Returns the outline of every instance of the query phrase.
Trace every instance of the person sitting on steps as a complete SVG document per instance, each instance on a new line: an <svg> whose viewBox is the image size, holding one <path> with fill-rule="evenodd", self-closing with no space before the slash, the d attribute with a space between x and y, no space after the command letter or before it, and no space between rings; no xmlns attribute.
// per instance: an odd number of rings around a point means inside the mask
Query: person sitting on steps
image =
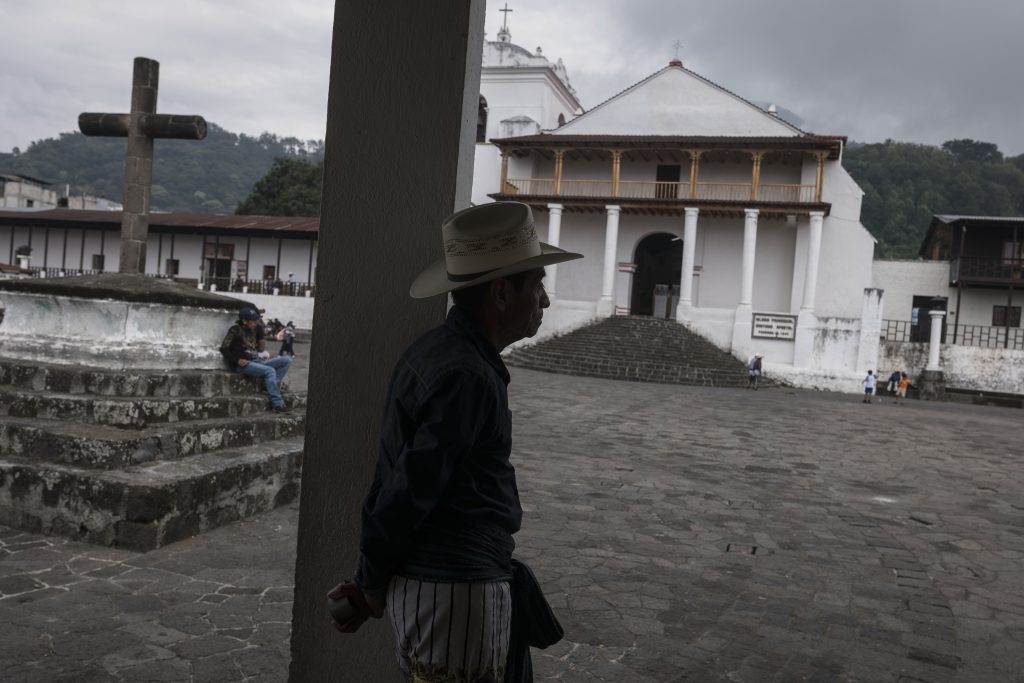
<svg viewBox="0 0 1024 683"><path fill-rule="evenodd" d="M262 340L257 332L260 322L260 315L255 309L245 308L240 311L238 322L229 329L219 349L232 370L250 377L262 378L266 390L270 396L271 402L270 410L277 412L288 412L280 390L280 385L289 370L293 358L287 356L279 356L272 358L262 349Z"/></svg>

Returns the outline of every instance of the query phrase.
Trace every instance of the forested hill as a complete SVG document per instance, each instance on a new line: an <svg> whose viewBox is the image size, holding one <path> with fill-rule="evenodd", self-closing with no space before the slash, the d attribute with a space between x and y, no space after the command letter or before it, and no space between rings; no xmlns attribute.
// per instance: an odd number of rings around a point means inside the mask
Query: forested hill
<svg viewBox="0 0 1024 683"><path fill-rule="evenodd" d="M844 151L843 164L865 192L861 221L879 241L879 258L914 258L934 213L972 214L1002 216L1024 215L1024 156L1004 157L995 144L970 140L951 140L939 147L890 141L868 144L851 142ZM234 213L241 203L243 212L288 215L318 213L321 166L288 163L301 160L316 162L323 159L323 141L302 141L266 133L258 137L233 134L211 124L205 141L157 140L152 206L155 210L206 213ZM120 201L122 194L125 139L90 138L78 133L69 133L33 143L22 153L0 154L0 170L41 178L57 185L70 183L72 192L90 194ZM264 175L267 181L253 188Z"/></svg>
<svg viewBox="0 0 1024 683"><path fill-rule="evenodd" d="M881 258L915 258L933 215L939 213L973 215L1024 216L1024 155L1004 158L995 144L962 139L948 141L940 147L890 141L874 144L851 143L844 152L843 165L865 192L862 208L861 221L879 241L877 256Z"/></svg>
<svg viewBox="0 0 1024 683"><path fill-rule="evenodd" d="M248 196L256 182L268 172L275 158L282 157L315 161L323 158L323 141L304 141L265 133L257 137L232 133L210 123L208 133L203 141L156 140L151 206L154 210L203 213L233 213L237 205ZM120 202L122 197L126 140L122 138L94 138L75 132L34 142L25 151L0 154L0 171L21 174L45 180L60 188L67 182L73 194L80 193L103 197Z"/></svg>

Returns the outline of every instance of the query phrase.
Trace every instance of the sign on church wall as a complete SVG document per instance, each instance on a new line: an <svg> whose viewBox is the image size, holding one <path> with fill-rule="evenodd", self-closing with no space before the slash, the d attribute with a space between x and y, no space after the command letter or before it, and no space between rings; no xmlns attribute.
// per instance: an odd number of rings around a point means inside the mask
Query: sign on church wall
<svg viewBox="0 0 1024 683"><path fill-rule="evenodd" d="M797 321L797 316L757 313L753 313L751 337L754 338L788 340L794 340Z"/></svg>

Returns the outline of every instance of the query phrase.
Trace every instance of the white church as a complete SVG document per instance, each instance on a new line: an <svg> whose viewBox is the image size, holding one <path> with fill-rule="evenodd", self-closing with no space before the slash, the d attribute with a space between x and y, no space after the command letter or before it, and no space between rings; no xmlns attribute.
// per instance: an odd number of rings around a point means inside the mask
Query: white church
<svg viewBox="0 0 1024 683"><path fill-rule="evenodd" d="M768 369L801 384L847 386L877 362L881 321L881 291L872 288L872 261L875 240L859 220L862 192L842 166L844 136L809 134L779 118L773 107L764 109L687 68L678 59L584 113L562 65L512 43L506 29L485 44L473 201L516 200L532 206L542 240L585 255L585 260L547 269L552 309L546 314L544 336L566 331L601 316L626 313L674 318L740 358L763 352Z"/></svg>

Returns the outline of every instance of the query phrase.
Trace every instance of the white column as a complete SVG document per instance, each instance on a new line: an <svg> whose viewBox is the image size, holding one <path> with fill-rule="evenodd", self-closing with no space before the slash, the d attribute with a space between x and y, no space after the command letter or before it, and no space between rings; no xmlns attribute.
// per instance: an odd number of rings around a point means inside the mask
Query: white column
<svg viewBox="0 0 1024 683"><path fill-rule="evenodd" d="M562 204L548 204L549 213L547 243L558 248L560 239L560 227L563 208ZM554 300L556 295L557 265L548 265L546 269L545 288L550 300Z"/></svg>
<svg viewBox="0 0 1024 683"><path fill-rule="evenodd" d="M738 357L746 357L751 350L752 316L752 303L758 211L757 209L746 209L745 214L742 255L740 300L737 307L734 319L731 352Z"/></svg>
<svg viewBox="0 0 1024 683"><path fill-rule="evenodd" d="M684 227L681 284L680 305L692 306L693 277L697 220L700 209L694 207L685 207L684 212Z"/></svg>
<svg viewBox="0 0 1024 683"><path fill-rule="evenodd" d="M757 225L759 211L755 209L745 209L745 215L742 259L742 274L740 300L739 305L752 306L752 295L754 276Z"/></svg>
<svg viewBox="0 0 1024 683"><path fill-rule="evenodd" d="M597 316L611 316L614 311L614 281L616 268L617 243L620 209L617 205L606 205L607 216L602 291L597 307Z"/></svg>
<svg viewBox="0 0 1024 683"><path fill-rule="evenodd" d="M929 351L929 355L928 364L925 370L930 371L941 371L940 360L941 335L944 322L945 311L941 310L930 310L929 315L931 319Z"/></svg>
<svg viewBox="0 0 1024 683"><path fill-rule="evenodd" d="M819 211L810 212L810 224L802 303L801 310L806 311L814 311L815 306L821 239L824 213Z"/></svg>

